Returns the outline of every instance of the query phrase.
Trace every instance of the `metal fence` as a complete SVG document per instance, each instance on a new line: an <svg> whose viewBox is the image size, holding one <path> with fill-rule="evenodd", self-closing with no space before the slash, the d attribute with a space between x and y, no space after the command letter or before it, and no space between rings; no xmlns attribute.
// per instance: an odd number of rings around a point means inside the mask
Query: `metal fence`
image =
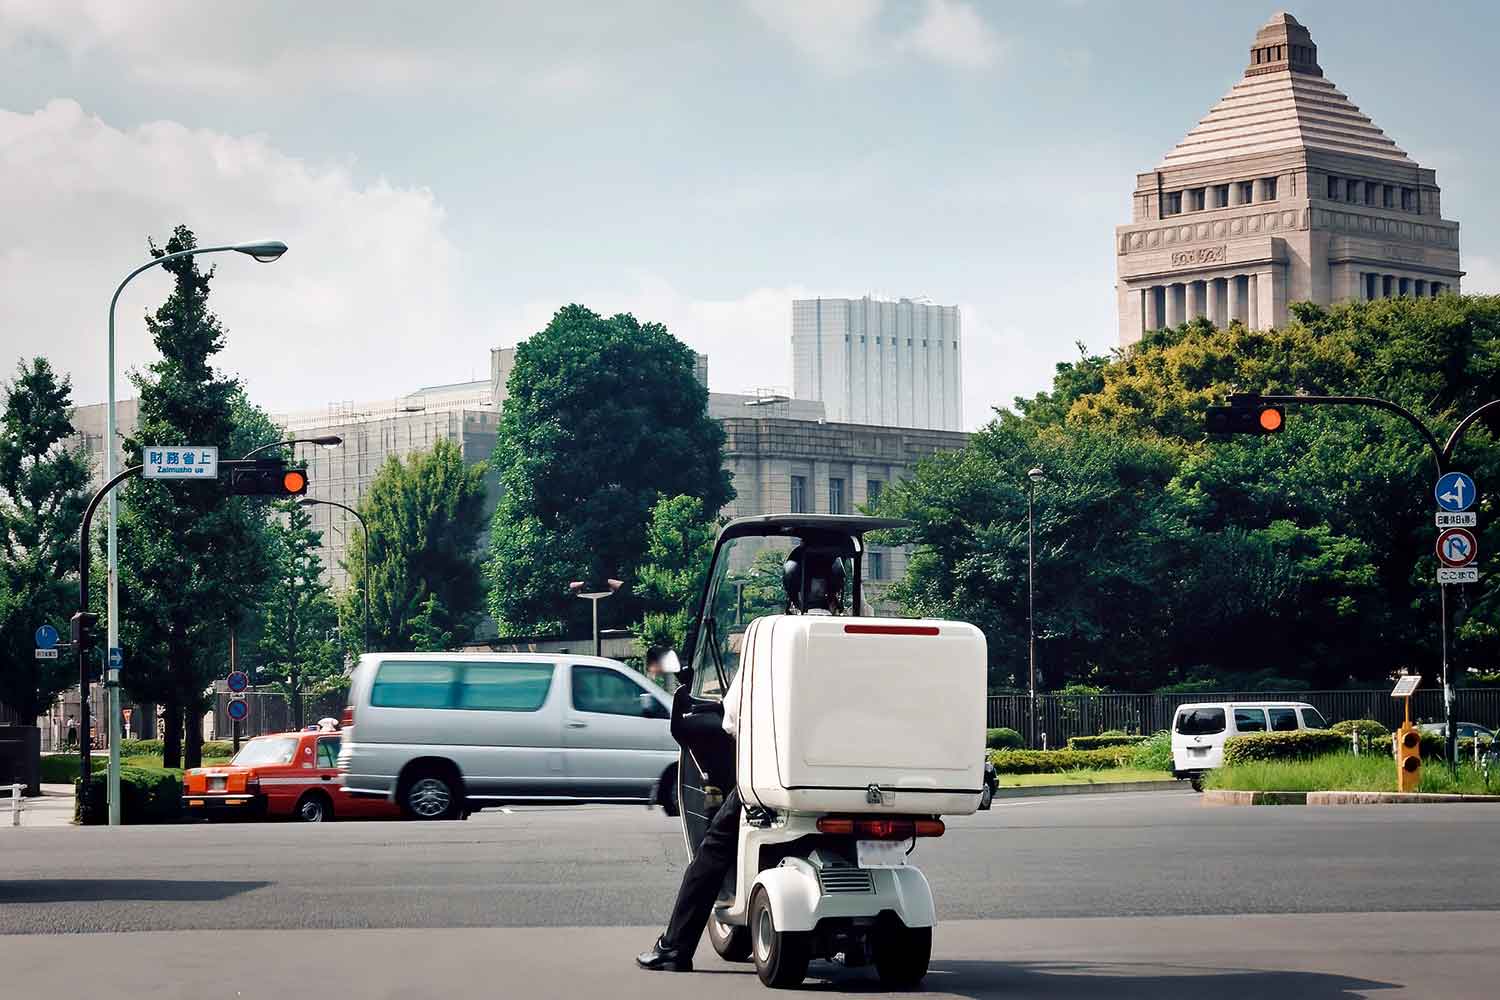
<svg viewBox="0 0 1500 1000"><path fill-rule="evenodd" d="M245 694L248 711L247 717L240 723L240 738L288 731L294 727L292 708L289 699L279 692L252 691ZM304 725L310 725L325 717L339 718L347 700L344 692L304 698ZM216 693L212 713L211 737L220 740L232 739L234 722L228 715L229 694Z"/></svg>
<svg viewBox="0 0 1500 1000"><path fill-rule="evenodd" d="M1386 690L1357 691L1237 692L1174 694L1110 694L1075 696L1044 694L1037 697L1038 734L1045 734L1048 747L1063 746L1069 737L1093 735L1109 730L1148 734L1168 728L1179 704L1221 701L1289 701L1313 704L1330 723L1351 719L1373 719L1393 729L1402 722L1402 704ZM1454 717L1459 720L1495 727L1500 724L1500 688L1472 688L1455 690ZM989 728L1009 727L1025 736L1029 698L1024 694L990 695L987 715ZM1440 690L1419 690L1412 698L1413 721L1439 721L1444 717Z"/></svg>

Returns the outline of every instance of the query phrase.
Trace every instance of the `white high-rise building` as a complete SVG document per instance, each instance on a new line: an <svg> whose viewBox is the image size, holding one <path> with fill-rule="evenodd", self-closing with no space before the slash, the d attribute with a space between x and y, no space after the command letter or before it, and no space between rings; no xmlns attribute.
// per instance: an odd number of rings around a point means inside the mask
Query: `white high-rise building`
<svg viewBox="0 0 1500 1000"><path fill-rule="evenodd" d="M859 299L821 298L794 301L792 334L794 397L823 401L828 421L897 427L961 430L962 422L961 338L959 308L904 298L893 302L867 296Z"/></svg>

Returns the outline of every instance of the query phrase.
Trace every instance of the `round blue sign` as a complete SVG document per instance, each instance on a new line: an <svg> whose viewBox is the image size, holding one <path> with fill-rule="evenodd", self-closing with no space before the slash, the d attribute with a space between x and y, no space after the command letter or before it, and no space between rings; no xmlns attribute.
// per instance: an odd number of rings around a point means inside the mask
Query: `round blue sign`
<svg viewBox="0 0 1500 1000"><path fill-rule="evenodd" d="M229 690L235 693L240 693L246 690L249 685L249 681L247 672L237 670L232 672L227 676L226 683Z"/></svg>
<svg viewBox="0 0 1500 1000"><path fill-rule="evenodd" d="M59 640L59 632L49 624L44 624L36 629L34 638L36 647L42 649L54 649Z"/></svg>
<svg viewBox="0 0 1500 1000"><path fill-rule="evenodd" d="M1441 509L1448 512L1461 512L1466 510L1477 500L1477 491L1474 481L1467 475L1461 472L1449 472L1440 477L1434 488L1434 496Z"/></svg>
<svg viewBox="0 0 1500 1000"><path fill-rule="evenodd" d="M248 705L246 701L242 699L233 699L228 703L226 711L231 719L236 721L240 721L246 718L248 714Z"/></svg>

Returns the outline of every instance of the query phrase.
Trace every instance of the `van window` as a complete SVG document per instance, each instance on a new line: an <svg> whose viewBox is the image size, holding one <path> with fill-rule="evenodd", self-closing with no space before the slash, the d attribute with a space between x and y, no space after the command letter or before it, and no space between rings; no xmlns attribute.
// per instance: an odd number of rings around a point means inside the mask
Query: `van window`
<svg viewBox="0 0 1500 1000"><path fill-rule="evenodd" d="M554 667L550 664L540 663L486 663L468 665L460 690L458 707L468 710L480 710L526 712L537 712L545 702L551 686Z"/></svg>
<svg viewBox="0 0 1500 1000"><path fill-rule="evenodd" d="M1235 708L1234 713L1236 730L1242 733L1253 732L1264 732L1268 729L1265 710L1250 708Z"/></svg>
<svg viewBox="0 0 1500 1000"><path fill-rule="evenodd" d="M571 682L573 705L577 711L642 717L648 714L641 700L641 695L647 693L639 685L612 669L593 666L574 665L571 670L572 678Z"/></svg>
<svg viewBox="0 0 1500 1000"><path fill-rule="evenodd" d="M373 707L428 708L450 708L453 703L453 687L459 670L455 664L436 662L384 662L380 666L372 685L370 700Z"/></svg>
<svg viewBox="0 0 1500 1000"><path fill-rule="evenodd" d="M1183 735L1212 735L1224 732L1226 725L1226 715L1224 709L1215 706L1181 711L1176 719L1176 733Z"/></svg>
<svg viewBox="0 0 1500 1000"><path fill-rule="evenodd" d="M1319 711L1311 707L1305 707L1301 709L1303 724L1304 728L1317 729L1328 729L1329 725Z"/></svg>
<svg viewBox="0 0 1500 1000"><path fill-rule="evenodd" d="M1269 712L1272 731L1295 731L1299 728L1295 710L1290 708L1271 708Z"/></svg>

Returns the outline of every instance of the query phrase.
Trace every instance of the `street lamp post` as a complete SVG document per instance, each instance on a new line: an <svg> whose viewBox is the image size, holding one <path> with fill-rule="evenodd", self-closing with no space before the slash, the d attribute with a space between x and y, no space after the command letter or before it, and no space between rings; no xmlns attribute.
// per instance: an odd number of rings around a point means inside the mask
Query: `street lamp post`
<svg viewBox="0 0 1500 1000"><path fill-rule="evenodd" d="M254 241L236 244L194 249L165 254L135 268L118 285L111 300L108 313L106 434L104 443L105 481L110 482L115 477L116 401L116 357L115 312L118 299L126 286L135 276L152 267L178 259L202 254L231 251L246 254L263 263L274 262L286 252L287 245L279 241ZM109 826L120 826L121 817L118 737L121 714L118 671L111 669L106 676L106 686L109 693L109 763L107 777ZM110 491L107 508L107 652L118 647L118 616L117 495Z"/></svg>
<svg viewBox="0 0 1500 1000"><path fill-rule="evenodd" d="M1028 653L1029 675L1029 745L1035 748L1037 744L1037 684L1036 661L1036 636L1034 618L1034 580L1035 564L1034 541L1034 501L1035 487L1045 479L1045 471L1038 465L1027 472L1028 554Z"/></svg>
<svg viewBox="0 0 1500 1000"><path fill-rule="evenodd" d="M362 652L369 653L369 628L370 618L369 585L370 572L369 559L369 535L367 523L361 514L355 509L335 501L311 498L303 498L298 503L304 507L323 505L339 508L354 516L361 526L364 538L365 560L365 571L362 589L363 605Z"/></svg>
<svg viewBox="0 0 1500 1000"><path fill-rule="evenodd" d="M594 656L602 656L602 648L599 628L598 603L601 599L608 598L618 591L623 585L622 581L609 578L606 582L608 589L603 591L584 592L586 583L582 581L574 581L569 584L569 590L577 597L590 600L592 605Z"/></svg>

